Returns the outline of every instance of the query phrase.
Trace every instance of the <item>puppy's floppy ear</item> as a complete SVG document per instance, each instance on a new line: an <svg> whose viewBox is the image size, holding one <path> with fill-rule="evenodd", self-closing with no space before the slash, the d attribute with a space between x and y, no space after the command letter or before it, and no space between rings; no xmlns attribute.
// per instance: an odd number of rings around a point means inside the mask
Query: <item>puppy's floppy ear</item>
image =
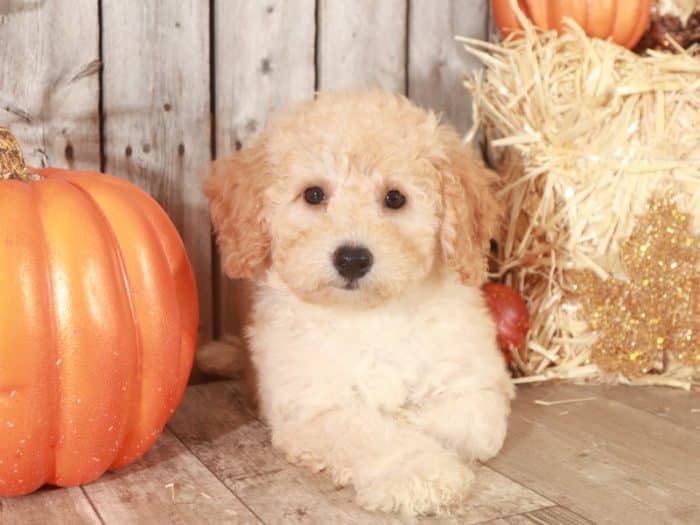
<svg viewBox="0 0 700 525"><path fill-rule="evenodd" d="M470 285L480 285L486 280L487 270L487 256L489 244L501 214L501 209L492 192L497 175L486 167L480 155L470 146L464 144L452 129L443 127L440 131L447 158L440 163L442 179L443 215L439 241L444 262L458 273L463 283Z"/></svg>
<svg viewBox="0 0 700 525"><path fill-rule="evenodd" d="M250 146L238 152L231 158L214 162L211 167L210 174L204 184L204 190L210 201L210 212L222 258L222 267L229 278L254 278L264 269L270 250L270 239L264 215L264 191L270 179L269 167L266 158L264 139L260 137Z"/></svg>

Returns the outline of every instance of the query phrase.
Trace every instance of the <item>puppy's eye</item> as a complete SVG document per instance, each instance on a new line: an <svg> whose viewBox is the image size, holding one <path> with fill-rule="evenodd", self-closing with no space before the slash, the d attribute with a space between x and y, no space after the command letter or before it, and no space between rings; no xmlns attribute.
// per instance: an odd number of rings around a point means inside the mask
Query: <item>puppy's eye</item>
<svg viewBox="0 0 700 525"><path fill-rule="evenodd" d="M406 198L400 191L396 190L390 190L386 195L384 200L385 206L391 209L398 209L404 206L406 202Z"/></svg>
<svg viewBox="0 0 700 525"><path fill-rule="evenodd" d="M322 188L317 186L307 188L304 192L304 198L306 202L310 204L315 205L322 203L325 199L325 193Z"/></svg>

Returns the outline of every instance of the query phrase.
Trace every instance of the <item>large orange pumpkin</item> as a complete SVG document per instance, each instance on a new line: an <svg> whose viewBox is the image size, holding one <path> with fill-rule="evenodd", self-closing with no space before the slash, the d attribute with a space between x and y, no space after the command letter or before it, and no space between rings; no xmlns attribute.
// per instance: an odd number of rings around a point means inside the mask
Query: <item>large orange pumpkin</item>
<svg viewBox="0 0 700 525"><path fill-rule="evenodd" d="M25 167L15 141L7 131L0 129L0 496L30 493L45 483L66 486L90 482L108 470L127 465L150 448L180 401L191 370L198 326L198 303L193 273L177 230L157 203L145 193L125 181L98 173L48 169L32 172Z"/></svg>
<svg viewBox="0 0 700 525"><path fill-rule="evenodd" d="M635 47L650 24L651 6L652 0L517 0L517 4L524 15L531 19L536 26L545 29L555 29L560 32L564 29L564 17L569 17L577 22L589 36L604 39L612 38L614 42L628 48ZM515 2L511 0L492 0L493 14L494 20L502 35L506 36L515 30L523 29L513 8Z"/></svg>

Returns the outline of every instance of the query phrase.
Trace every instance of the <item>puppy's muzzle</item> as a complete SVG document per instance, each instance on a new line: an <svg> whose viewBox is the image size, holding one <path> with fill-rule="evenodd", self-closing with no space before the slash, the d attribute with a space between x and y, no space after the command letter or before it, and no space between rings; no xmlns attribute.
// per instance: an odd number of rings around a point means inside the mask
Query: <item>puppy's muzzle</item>
<svg viewBox="0 0 700 525"><path fill-rule="evenodd" d="M340 247L333 253L333 264L339 274L350 282L355 282L369 272L373 263L373 255L367 248L360 246L353 246L345 245Z"/></svg>

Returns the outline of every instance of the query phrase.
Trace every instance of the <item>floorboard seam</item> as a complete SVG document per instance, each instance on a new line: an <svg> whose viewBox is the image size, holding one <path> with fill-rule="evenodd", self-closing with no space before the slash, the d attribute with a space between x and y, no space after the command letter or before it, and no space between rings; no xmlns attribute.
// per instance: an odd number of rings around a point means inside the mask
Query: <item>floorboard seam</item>
<svg viewBox="0 0 700 525"><path fill-rule="evenodd" d="M503 476L512 482L534 493L552 503L551 505L529 511L527 512L535 512L547 508L557 507L557 506L565 508L573 514L587 521L592 521L587 518L572 510L566 505L547 495L540 492L513 478L490 464L483 464L495 472Z"/></svg>
<svg viewBox="0 0 700 525"><path fill-rule="evenodd" d="M528 517L527 515L531 512L535 512L541 510L554 508L560 505L554 504L529 511L525 512L519 512L500 516L496 518L491 519L473 524L474 525L486 525L494 523L500 520L506 520L518 516Z"/></svg>
<svg viewBox="0 0 700 525"><path fill-rule="evenodd" d="M102 517L95 504L92 500L87 491L86 491L84 486L80 486L80 488L82 492L86 498L90 506L97 517L99 521L102 525L105 525L106 523L103 517Z"/></svg>
<svg viewBox="0 0 700 525"><path fill-rule="evenodd" d="M482 465L501 475L509 480L514 483L530 491L551 503L551 505L541 508L548 508L554 506L563 506L562 504L555 501L551 498L530 487L506 474L494 466L488 463L483 463Z"/></svg>
<svg viewBox="0 0 700 525"><path fill-rule="evenodd" d="M602 398L608 401L616 403L625 407L651 415L655 417L663 420L670 424L689 432L696 432L698 428L693 429L682 423L676 421L649 408L643 408L634 406L627 403L618 399ZM643 388L641 387L631 387L634 388Z"/></svg>
<svg viewBox="0 0 700 525"><path fill-rule="evenodd" d="M692 433L697 431L697 429L690 428L684 424L676 422L664 415L650 408L645 408L633 405L628 403L623 400L613 397L606 397L606 385L603 384L599 385L594 384L588 385L578 385L575 383L566 383L564 386L574 387L579 386L589 387L601 390L598 394L591 394L599 401L603 401L614 404L620 407L628 408L634 411L644 413L655 417L665 421L669 424L673 425L681 429ZM651 388L647 386L616 385L610 388L619 388L623 386L626 388ZM695 392L700 394L700 391L691 390L691 393ZM660 387L664 389L669 387Z"/></svg>
<svg viewBox="0 0 700 525"><path fill-rule="evenodd" d="M175 431L175 430L168 426L168 428L172 434L193 457L208 471L243 505L262 525L267 525L257 513L231 488L227 485L225 481L220 477L207 465L203 462L201 460L197 455L179 436Z"/></svg>

